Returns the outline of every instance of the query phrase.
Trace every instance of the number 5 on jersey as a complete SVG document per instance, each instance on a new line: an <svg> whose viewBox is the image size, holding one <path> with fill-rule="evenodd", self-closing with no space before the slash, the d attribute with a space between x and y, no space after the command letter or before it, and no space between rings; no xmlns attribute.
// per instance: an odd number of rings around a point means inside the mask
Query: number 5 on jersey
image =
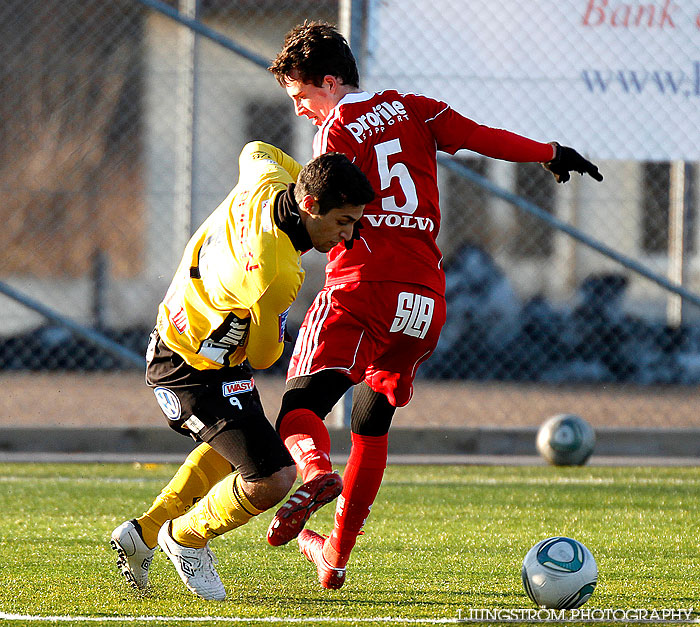
<svg viewBox="0 0 700 627"><path fill-rule="evenodd" d="M399 160L389 167L389 156L400 155L402 150L399 138L377 144L375 148L381 191L387 190L394 178L398 179L400 187L405 197L405 203L398 207L395 196L387 196L382 198L382 207L383 211L413 214L418 206L418 199L415 185L405 164Z"/></svg>
<svg viewBox="0 0 700 627"><path fill-rule="evenodd" d="M400 292L398 299L396 314L389 332L402 332L407 335L419 338L424 338L430 327L433 315L434 307L434 299L423 295L406 292Z"/></svg>

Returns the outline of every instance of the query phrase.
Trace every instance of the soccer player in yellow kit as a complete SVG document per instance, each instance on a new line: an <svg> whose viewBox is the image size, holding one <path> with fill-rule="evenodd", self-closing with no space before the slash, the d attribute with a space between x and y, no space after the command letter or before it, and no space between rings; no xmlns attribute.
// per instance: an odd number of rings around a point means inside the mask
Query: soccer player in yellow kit
<svg viewBox="0 0 700 627"><path fill-rule="evenodd" d="M120 570L131 585L142 590L148 583L148 570L157 545L168 555L187 588L204 599L223 600L226 594L208 545L211 539L248 522L254 516L276 505L286 496L296 477L295 463L264 413L251 369L265 369L282 355L287 314L302 284L301 254L311 248L325 253L341 242L352 245L355 224L374 195L366 176L343 155L336 153L319 156L303 167L279 149L261 142L250 142L239 155L239 183L193 235L158 312L157 323L147 350L146 380L172 428L200 442L142 517L124 522L112 532L111 540Z"/></svg>

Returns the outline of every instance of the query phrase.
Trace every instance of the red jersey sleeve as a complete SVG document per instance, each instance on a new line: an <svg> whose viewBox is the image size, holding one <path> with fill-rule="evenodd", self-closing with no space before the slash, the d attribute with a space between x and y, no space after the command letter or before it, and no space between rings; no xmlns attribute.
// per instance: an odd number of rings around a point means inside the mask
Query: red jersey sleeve
<svg viewBox="0 0 700 627"><path fill-rule="evenodd" d="M488 157L516 162L543 162L551 160L554 155L554 149L550 144L538 142L506 130L493 128L479 124L455 111L447 103L416 95L415 100L416 106L423 108L424 119L436 138L438 149L453 154L460 149L468 149Z"/></svg>

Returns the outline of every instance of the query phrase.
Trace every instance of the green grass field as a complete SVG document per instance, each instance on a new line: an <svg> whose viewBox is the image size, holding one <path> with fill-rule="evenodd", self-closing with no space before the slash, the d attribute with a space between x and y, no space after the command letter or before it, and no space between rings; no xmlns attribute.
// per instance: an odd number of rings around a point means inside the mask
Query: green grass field
<svg viewBox="0 0 700 627"><path fill-rule="evenodd" d="M586 608L696 608L693 617L697 621L700 604L700 468L409 466L390 467L368 523L349 564L347 582L340 591L324 591L315 580L315 570L299 554L295 542L280 548L269 547L263 537L272 514L268 512L212 543L229 598L222 603L200 601L185 589L166 557L157 552L151 571L151 590L141 595L130 589L118 573L108 541L111 530L123 520L140 514L173 473L176 466L0 464L0 623L9 626L47 624L40 616L71 625L275 624L330 625L443 624L456 621L474 608L531 608L522 587L519 570L526 551L541 538L562 534L581 540L593 553L599 565L599 584ZM316 513L308 527L327 534L331 529L332 505Z"/></svg>

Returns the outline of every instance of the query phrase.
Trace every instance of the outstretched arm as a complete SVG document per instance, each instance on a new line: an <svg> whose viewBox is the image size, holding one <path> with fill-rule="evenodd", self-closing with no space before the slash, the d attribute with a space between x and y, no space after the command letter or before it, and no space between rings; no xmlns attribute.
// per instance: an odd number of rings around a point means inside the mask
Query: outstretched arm
<svg viewBox="0 0 700 627"><path fill-rule="evenodd" d="M558 183L567 182L570 178L570 172L575 171L582 175L587 174L598 181L604 180L597 167L572 148L567 146L562 146L557 142L543 144L508 131L486 127L479 125L473 132L470 138L469 148L490 157L518 162L531 161L539 162L553 174Z"/></svg>
<svg viewBox="0 0 700 627"><path fill-rule="evenodd" d="M582 156L574 149L555 142L545 143L539 142L506 130L481 125L459 114L446 105L430 122L438 141L438 147L452 154L462 147L492 158L516 162L539 162L552 173L557 181L562 183L570 180L570 172L575 171L581 174L587 174L599 182L603 179L596 166Z"/></svg>

